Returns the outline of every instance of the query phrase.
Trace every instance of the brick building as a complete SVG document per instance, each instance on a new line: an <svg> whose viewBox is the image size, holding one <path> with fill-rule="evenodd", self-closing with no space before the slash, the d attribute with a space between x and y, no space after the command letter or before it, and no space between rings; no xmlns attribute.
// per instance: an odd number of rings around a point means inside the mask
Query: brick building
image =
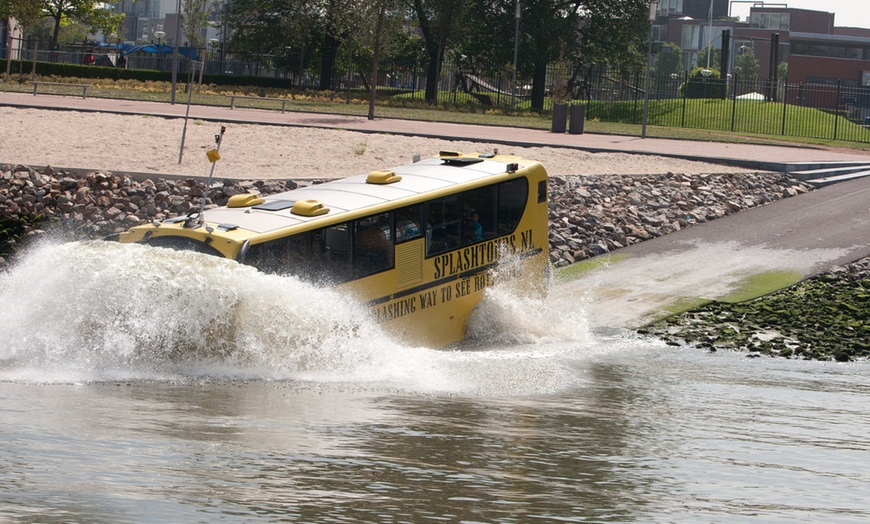
<svg viewBox="0 0 870 524"><path fill-rule="evenodd" d="M870 85L870 28L836 27L834 13L785 7L779 2L776 7L751 7L748 21L736 21L727 16L728 0L663 0L659 7L654 34L658 40L677 44L683 51L684 67L706 66L697 62L698 53L710 45L721 53L724 31L730 31L729 65L723 69L733 74L734 59L738 54L752 51L760 63L758 75L763 78L769 78L773 59L788 63L788 79L790 83L838 85L857 87ZM772 53L771 44L778 39L777 54ZM703 15L701 4L707 5L707 16Z"/></svg>

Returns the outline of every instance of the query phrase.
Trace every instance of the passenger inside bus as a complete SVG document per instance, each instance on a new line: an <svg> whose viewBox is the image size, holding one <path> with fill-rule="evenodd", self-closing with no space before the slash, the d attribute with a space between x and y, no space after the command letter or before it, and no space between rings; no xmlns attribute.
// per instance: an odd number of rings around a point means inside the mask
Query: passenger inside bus
<svg viewBox="0 0 870 524"><path fill-rule="evenodd" d="M468 229L468 237L470 242L478 242L483 240L483 227L479 221L479 217L478 213L474 212L471 216L469 220Z"/></svg>
<svg viewBox="0 0 870 524"><path fill-rule="evenodd" d="M398 243L413 239L422 236L421 219L421 212L422 210L420 205L414 205L399 210L395 212L396 222L396 242Z"/></svg>

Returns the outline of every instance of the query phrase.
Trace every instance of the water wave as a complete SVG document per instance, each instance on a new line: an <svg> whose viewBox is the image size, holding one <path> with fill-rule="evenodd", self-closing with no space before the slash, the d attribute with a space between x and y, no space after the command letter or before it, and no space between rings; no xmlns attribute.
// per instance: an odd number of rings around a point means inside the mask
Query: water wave
<svg viewBox="0 0 870 524"><path fill-rule="evenodd" d="M252 268L213 256L135 245L104 242L46 242L33 248L15 267L0 275L0 341L0 379L43 383L124 380L176 380L195 377L292 381L420 391L481 392L495 391L524 392L563 387L573 373L564 363L565 348L591 347L581 308L516 296L507 288L493 287L470 323L471 344L445 351L401 346L369 321L369 314L345 295L288 277L261 274ZM530 375L542 378L523 386Z"/></svg>

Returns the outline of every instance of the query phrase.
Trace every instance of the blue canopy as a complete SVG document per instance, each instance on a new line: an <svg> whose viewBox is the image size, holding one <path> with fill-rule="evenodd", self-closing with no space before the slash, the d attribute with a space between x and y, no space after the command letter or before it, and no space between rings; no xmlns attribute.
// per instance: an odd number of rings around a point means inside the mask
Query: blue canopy
<svg viewBox="0 0 870 524"><path fill-rule="evenodd" d="M126 54L134 53L139 51L147 53L168 54L172 54L175 47L164 44L158 45L153 44L143 45L121 44L117 46L119 50ZM180 54L192 60L199 60L197 48L182 46L178 48Z"/></svg>

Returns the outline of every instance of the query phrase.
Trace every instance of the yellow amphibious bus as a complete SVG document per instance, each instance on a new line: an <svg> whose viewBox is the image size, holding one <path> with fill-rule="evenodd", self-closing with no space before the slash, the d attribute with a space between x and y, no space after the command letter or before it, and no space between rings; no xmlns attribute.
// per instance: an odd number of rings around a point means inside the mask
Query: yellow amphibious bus
<svg viewBox="0 0 870 524"><path fill-rule="evenodd" d="M305 187L266 197L248 193L232 196L226 206L204 210L202 218L197 213L138 226L120 235L119 240L207 253L236 260L267 273L291 274L312 282L338 286L353 294L371 310L373 319L407 343L439 347L463 340L469 315L495 280L507 279L518 288L538 293L545 288L549 256L547 174L541 163L505 155L443 152L438 157L390 169Z"/></svg>

